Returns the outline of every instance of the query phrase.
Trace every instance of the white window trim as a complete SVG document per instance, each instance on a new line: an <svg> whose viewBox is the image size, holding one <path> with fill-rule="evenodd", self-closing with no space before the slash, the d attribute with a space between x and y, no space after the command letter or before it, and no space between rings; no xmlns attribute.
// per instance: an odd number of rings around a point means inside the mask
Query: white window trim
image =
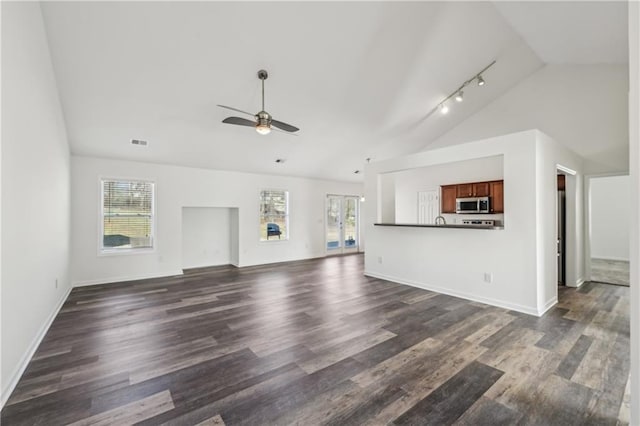
<svg viewBox="0 0 640 426"><path fill-rule="evenodd" d="M120 177L106 176L98 176L98 191L100 199L98 203L98 227L97 254L100 257L153 254L157 252L157 237L156 195L156 181L148 178ZM151 215L152 219L152 247L136 248L103 249L104 227L104 219L103 215L104 209L104 189L103 182L108 180L127 181L131 181L149 183L153 184L152 203L152 211Z"/></svg>
<svg viewBox="0 0 640 426"><path fill-rule="evenodd" d="M261 188L258 192L258 203L256 211L258 211L258 243L261 244L288 243L290 240L291 231L290 233L290 191L285 189L277 188ZM261 217L262 219L261 207L262 191L274 191L284 192L286 195L286 213L285 217L286 221L286 238L263 240L261 234Z"/></svg>

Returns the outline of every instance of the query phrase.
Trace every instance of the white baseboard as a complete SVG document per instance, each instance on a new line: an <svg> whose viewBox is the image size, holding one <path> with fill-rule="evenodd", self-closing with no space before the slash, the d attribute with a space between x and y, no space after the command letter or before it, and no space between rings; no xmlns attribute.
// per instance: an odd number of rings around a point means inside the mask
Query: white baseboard
<svg viewBox="0 0 640 426"><path fill-rule="evenodd" d="M591 259L603 260L608 261L606 260L615 261L621 261L628 262L631 260L628 258L624 258L612 256L598 256L592 255Z"/></svg>
<svg viewBox="0 0 640 426"><path fill-rule="evenodd" d="M79 287L97 285L140 280L154 278L158 278L174 276L183 275L183 270L176 270L174 271L170 271L159 273L142 274L136 275L125 276L105 278L95 279L91 280L77 281L73 282L73 287Z"/></svg>
<svg viewBox="0 0 640 426"><path fill-rule="evenodd" d="M546 302L542 310L539 310L537 316L543 316L544 314L558 303L558 301L557 297L555 297Z"/></svg>
<svg viewBox="0 0 640 426"><path fill-rule="evenodd" d="M226 266L231 264L231 260L230 262L211 264L201 264L193 266L183 266L182 270L200 269L205 268L212 268L222 266Z"/></svg>
<svg viewBox="0 0 640 426"><path fill-rule="evenodd" d="M491 298L487 298L463 292L453 290L443 287L420 282L412 281L368 271L364 271L365 275L415 287L448 295L487 304L494 306L516 311L535 316L540 316L538 309Z"/></svg>
<svg viewBox="0 0 640 426"><path fill-rule="evenodd" d="M65 292L47 319L34 338L12 374L9 382L5 389L3 389L0 398L0 409L4 407L5 404L14 390L29 363L50 327L69 295L72 289L71 285Z"/></svg>

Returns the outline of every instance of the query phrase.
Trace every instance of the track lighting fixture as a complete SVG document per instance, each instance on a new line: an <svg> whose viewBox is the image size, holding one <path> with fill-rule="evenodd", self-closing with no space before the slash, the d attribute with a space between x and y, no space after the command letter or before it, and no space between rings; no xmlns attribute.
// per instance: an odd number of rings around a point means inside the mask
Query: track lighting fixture
<svg viewBox="0 0 640 426"><path fill-rule="evenodd" d="M434 108L428 113L427 117L433 114L438 109L442 115L449 113L449 108L446 103L453 98L457 102L462 102L464 94L463 89L476 80L478 86L482 86L486 84L482 74L495 64L496 59L489 64L472 77L463 83L453 92L443 100Z"/></svg>

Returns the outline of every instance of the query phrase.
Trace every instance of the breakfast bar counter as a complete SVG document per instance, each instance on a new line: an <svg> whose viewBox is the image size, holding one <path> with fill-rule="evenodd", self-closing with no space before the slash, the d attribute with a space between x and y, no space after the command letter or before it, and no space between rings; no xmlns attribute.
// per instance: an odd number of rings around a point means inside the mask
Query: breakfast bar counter
<svg viewBox="0 0 640 426"><path fill-rule="evenodd" d="M488 225L478 225L456 224L407 224L385 223L374 223L374 226L401 227L431 228L453 228L468 229L491 230L504 230L504 226Z"/></svg>

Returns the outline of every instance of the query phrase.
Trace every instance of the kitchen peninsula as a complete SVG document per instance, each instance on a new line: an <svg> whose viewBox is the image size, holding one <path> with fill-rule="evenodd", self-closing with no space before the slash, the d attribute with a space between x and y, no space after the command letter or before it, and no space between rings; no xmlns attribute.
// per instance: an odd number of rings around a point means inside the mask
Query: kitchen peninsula
<svg viewBox="0 0 640 426"><path fill-rule="evenodd" d="M541 315L557 302L556 222L557 170L559 166L576 171L571 180L571 203L575 206L582 206L582 191L581 159L537 129L431 150L393 159L370 163L365 170L365 199L362 218L366 236L365 275L401 283L534 315ZM575 232L566 238L569 243L567 263L568 281L575 287L583 281L584 268L577 255L584 250L582 238ZM478 204L475 212L472 205L442 207L441 192L442 187L456 188L453 200L475 198ZM582 229L582 211L574 208L566 228L572 232ZM491 204L491 191L492 181L495 198ZM435 225L443 221L438 216L446 218L446 225ZM481 225L492 220L496 226ZM480 225L466 225L470 220Z"/></svg>

